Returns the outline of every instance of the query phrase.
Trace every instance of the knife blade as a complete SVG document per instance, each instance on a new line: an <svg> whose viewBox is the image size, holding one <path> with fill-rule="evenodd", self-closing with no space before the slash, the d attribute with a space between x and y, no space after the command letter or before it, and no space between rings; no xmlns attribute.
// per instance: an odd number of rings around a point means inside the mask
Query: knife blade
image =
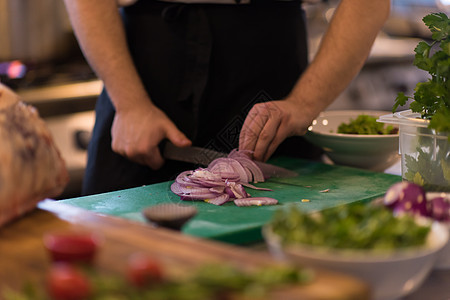
<svg viewBox="0 0 450 300"><path fill-rule="evenodd" d="M170 160L181 161L190 163L197 164L204 166L208 166L210 162L218 158L227 157L227 154L215 151L210 149L193 146L185 147L178 147L168 141L163 144L163 157Z"/></svg>
<svg viewBox="0 0 450 300"><path fill-rule="evenodd" d="M195 146L183 147L183 148L175 146L175 145L168 141L164 143L162 152L165 159L186 162L200 165L204 166L208 166L212 161L218 158L223 158L228 156L228 154L205 148ZM298 176L298 173L291 170L270 164L258 161L253 161L256 163L263 173L265 178L272 178L270 177L283 178L294 177Z"/></svg>

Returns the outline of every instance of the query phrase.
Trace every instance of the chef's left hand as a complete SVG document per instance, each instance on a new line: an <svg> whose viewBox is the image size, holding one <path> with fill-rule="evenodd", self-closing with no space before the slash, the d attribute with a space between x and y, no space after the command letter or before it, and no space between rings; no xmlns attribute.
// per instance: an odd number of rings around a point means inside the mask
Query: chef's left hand
<svg viewBox="0 0 450 300"><path fill-rule="evenodd" d="M312 120L296 102L288 99L285 100L273 101L255 104L248 114L246 118L240 134L239 147L240 150L249 150L253 152L253 159L261 161L267 161L277 148L287 137L305 134Z"/></svg>

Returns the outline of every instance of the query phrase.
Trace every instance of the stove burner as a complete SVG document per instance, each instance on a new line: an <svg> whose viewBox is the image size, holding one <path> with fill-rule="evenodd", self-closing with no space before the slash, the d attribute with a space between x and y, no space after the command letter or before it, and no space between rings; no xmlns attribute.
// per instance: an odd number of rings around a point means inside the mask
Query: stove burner
<svg viewBox="0 0 450 300"><path fill-rule="evenodd" d="M65 62L53 62L36 64L28 63L30 64L25 63L27 71L22 78L12 78L6 74L0 74L0 82L8 86L13 90L33 88L51 85L55 85L96 79L96 75L84 59L77 58L77 59Z"/></svg>

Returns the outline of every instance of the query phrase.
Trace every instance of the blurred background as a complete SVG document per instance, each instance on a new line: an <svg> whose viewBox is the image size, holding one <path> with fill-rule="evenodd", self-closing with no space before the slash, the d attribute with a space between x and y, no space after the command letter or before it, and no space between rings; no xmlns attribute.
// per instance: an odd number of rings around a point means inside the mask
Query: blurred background
<svg viewBox="0 0 450 300"><path fill-rule="evenodd" d="M63 1L59 0L0 0L0 81L8 86L20 95L24 101L37 107L41 115L45 119L66 162L71 176L71 181L60 198L69 198L79 196L86 160L86 149L94 121L94 109L97 96L101 92L102 85L84 59L71 28ZM392 8L391 15L377 39L370 55L363 69L346 90L328 109L332 110L345 109L365 109L390 111L397 93L401 91L411 95L416 83L427 79L426 74L413 66L414 49L420 39L429 39L429 32L422 22L422 17L431 12L449 12L450 0L392 0ZM324 31L338 3L336 0L320 1L309 1L304 6L308 19L310 56L314 57Z"/></svg>

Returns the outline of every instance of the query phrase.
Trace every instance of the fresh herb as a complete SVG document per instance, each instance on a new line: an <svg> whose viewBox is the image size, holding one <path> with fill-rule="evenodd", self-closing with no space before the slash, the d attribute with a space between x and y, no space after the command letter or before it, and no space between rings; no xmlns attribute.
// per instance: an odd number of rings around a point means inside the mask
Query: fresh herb
<svg viewBox="0 0 450 300"><path fill-rule="evenodd" d="M411 99L409 107L413 112L420 113L422 119L429 120L428 128L434 130L436 134L432 136L427 132L422 132L424 128L417 128L417 139L415 151L404 155L403 174L404 179L424 186L427 191L450 191L450 150L449 146L450 138L450 20L445 13L433 13L425 16L422 20L431 32L431 44L421 40L415 49L414 65L423 70L428 72L431 77L425 82L420 82L416 85L414 97L408 97L402 92L398 94L393 109L394 113L399 106L405 105Z"/></svg>
<svg viewBox="0 0 450 300"><path fill-rule="evenodd" d="M243 271L227 264L215 263L209 263L190 271L189 277L177 280L170 280L166 279L160 283L139 288L131 285L121 276L109 276L99 273L96 269L90 268L84 270L92 285L93 292L89 300L134 300L148 299L157 300L188 300L233 299L232 295L240 294L251 299L266 299L272 289L291 284L297 285L308 282L313 278L310 270L286 265L267 266L248 272ZM42 287L28 283L21 292L8 289L3 289L0 293L1 298L7 300L47 300L51 299Z"/></svg>
<svg viewBox="0 0 450 300"><path fill-rule="evenodd" d="M448 132L448 139L450 142L450 20L445 13L433 13L425 16L422 20L432 33L432 41L430 44L424 41L419 42L415 49L415 53L414 65L423 70L428 72L431 77L427 82L421 82L416 85L415 92L413 97L408 97L403 92L399 92L392 110L394 113L398 107L406 105L409 99L413 100L410 104L410 109L414 112L420 113L422 118L430 120L429 128L434 129L438 132Z"/></svg>
<svg viewBox="0 0 450 300"><path fill-rule="evenodd" d="M295 206L291 205L277 211L272 219L271 224L274 233L281 237L283 244L305 244L330 248L352 249L394 250L396 249L424 245L430 227L418 225L412 216L394 217L391 211L383 206L358 203L354 204L338 206L315 214L304 212Z"/></svg>
<svg viewBox="0 0 450 300"><path fill-rule="evenodd" d="M376 117L371 116L367 115L359 115L355 120L351 119L349 123L341 123L338 128L337 133L352 134L374 135L381 134L379 135L387 134L396 134L398 130L392 126L385 127L385 125L376 121Z"/></svg>

